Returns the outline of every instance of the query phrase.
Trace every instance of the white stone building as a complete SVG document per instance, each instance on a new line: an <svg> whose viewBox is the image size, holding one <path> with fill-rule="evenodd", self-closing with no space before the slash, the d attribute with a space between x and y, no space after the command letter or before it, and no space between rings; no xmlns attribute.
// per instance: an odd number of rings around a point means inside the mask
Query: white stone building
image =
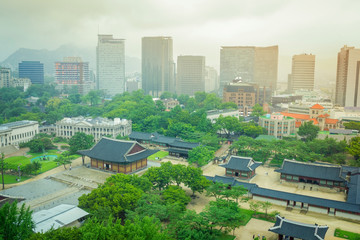
<svg viewBox="0 0 360 240"><path fill-rule="evenodd" d="M210 119L212 123L215 123L216 121L220 116L221 114L224 118L225 117L229 116L239 118L240 114L238 110L226 109L222 110L213 110L207 111L207 119Z"/></svg>
<svg viewBox="0 0 360 240"><path fill-rule="evenodd" d="M24 143L29 141L32 140L35 135L39 133L39 126L38 122L34 121L25 120L21 121L20 121L8 123L0 125L0 147L3 147L11 145L17 146L21 143Z"/></svg>
<svg viewBox="0 0 360 240"><path fill-rule="evenodd" d="M295 119L291 117L287 117L279 113L273 113L275 114L270 114L264 115L259 118L259 125L267 130L268 135L271 135L277 138L282 139L283 137L294 136L295 132L295 124L296 120Z"/></svg>
<svg viewBox="0 0 360 240"><path fill-rule="evenodd" d="M114 138L119 135L124 136L129 135L132 131L132 122L129 120L117 118L113 120L99 117L92 119L93 118L76 117L74 118L65 118L60 121L56 122L56 137L70 138L78 132L82 132L89 135L93 135L95 142L99 141L103 136L110 136Z"/></svg>

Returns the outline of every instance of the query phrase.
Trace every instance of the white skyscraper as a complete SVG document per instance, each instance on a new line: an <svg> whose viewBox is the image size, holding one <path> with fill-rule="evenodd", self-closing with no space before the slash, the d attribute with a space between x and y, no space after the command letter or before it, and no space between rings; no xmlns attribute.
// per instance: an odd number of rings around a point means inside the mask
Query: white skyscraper
<svg viewBox="0 0 360 240"><path fill-rule="evenodd" d="M114 39L112 35L98 35L97 58L97 90L103 90L107 96L112 96L123 93L125 90L125 46L124 39Z"/></svg>

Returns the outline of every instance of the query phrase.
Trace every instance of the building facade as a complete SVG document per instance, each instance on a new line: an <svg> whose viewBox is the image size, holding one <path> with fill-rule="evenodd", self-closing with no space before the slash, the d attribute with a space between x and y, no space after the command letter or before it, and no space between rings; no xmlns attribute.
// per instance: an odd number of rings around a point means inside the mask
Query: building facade
<svg viewBox="0 0 360 240"><path fill-rule="evenodd" d="M83 157L83 164L85 156L90 157L90 166L94 168L112 172L129 174L141 169L147 168L147 157L159 151L157 150L151 150L147 149L135 141L127 141L121 140L111 139L104 137L98 142L95 146L88 150L80 150L79 152Z"/></svg>
<svg viewBox="0 0 360 240"><path fill-rule="evenodd" d="M163 92L167 91L175 93L175 70L173 56L173 41L171 37L142 37L142 87L145 93L145 94L149 94L155 97L160 97Z"/></svg>
<svg viewBox="0 0 360 240"><path fill-rule="evenodd" d="M21 61L23 62L19 63L19 78L28 78L31 80L32 84L44 84L44 67L43 63L40 63L40 61Z"/></svg>
<svg viewBox="0 0 360 240"><path fill-rule="evenodd" d="M89 66L89 62L83 62L80 57L65 57L62 62L55 62L55 80L58 85L59 89L64 89L65 86L70 87L77 87L79 93L83 95L86 94L86 87L83 86L90 84Z"/></svg>
<svg viewBox="0 0 360 240"><path fill-rule="evenodd" d="M234 102L238 107L243 116L247 116L246 113L251 111L252 107L256 104L262 105L265 103L270 101L271 97L271 89L264 87L260 87L256 84L250 83L245 83L238 80L233 80L233 82L228 84L224 86L223 93L223 102Z"/></svg>
<svg viewBox="0 0 360 240"><path fill-rule="evenodd" d="M96 51L97 55L97 89L104 91L106 96L111 97L117 94L122 94L125 90L125 39L117 39L113 38L113 35L98 35L98 43Z"/></svg>
<svg viewBox="0 0 360 240"><path fill-rule="evenodd" d="M295 90L304 89L313 90L314 88L315 63L315 55L309 54L301 54L299 55L294 55L292 59L292 71L290 76L289 77L289 81L288 88L290 92L294 92Z"/></svg>
<svg viewBox="0 0 360 240"><path fill-rule="evenodd" d="M294 136L295 132L295 119L291 117L287 117L279 113L275 113L273 114L268 114L260 117L259 120L259 125L267 130L267 134L273 136L277 138L282 139L283 137Z"/></svg>
<svg viewBox="0 0 360 240"><path fill-rule="evenodd" d="M39 126L38 122L34 121L22 120L24 121L20 121L8 123L0 125L0 147L3 147L11 145L17 146L21 143L25 143L33 139L35 135L39 133Z"/></svg>
<svg viewBox="0 0 360 240"><path fill-rule="evenodd" d="M360 49L356 49L353 47L349 47L345 45L338 54L337 71L336 86L335 103L341 106L352 107L360 107L360 96L359 98L360 88L359 84L360 78Z"/></svg>
<svg viewBox="0 0 360 240"><path fill-rule="evenodd" d="M10 87L11 73L11 69L9 68L4 68L0 67L0 88L6 87Z"/></svg>
<svg viewBox="0 0 360 240"><path fill-rule="evenodd" d="M207 66L205 68L205 92L210 92L217 91L219 87L219 81L218 74L215 68Z"/></svg>
<svg viewBox="0 0 360 240"><path fill-rule="evenodd" d="M181 94L185 94L190 96L194 96L195 92L205 92L205 56L178 56L177 61L177 66L176 93L180 95Z"/></svg>
<svg viewBox="0 0 360 240"><path fill-rule="evenodd" d="M213 110L207 111L207 119L208 119L213 123L215 123L217 119L221 116L225 117L229 116L238 118L240 117L240 113L239 110L228 109L225 109L221 110Z"/></svg>
<svg viewBox="0 0 360 240"><path fill-rule="evenodd" d="M342 170L341 166L332 165L326 164L313 163L297 162L299 161L284 159L281 169L274 170L280 173L280 179L286 181L293 182L297 182L318 185L324 187L336 188L340 190L346 190L346 180L342 176Z"/></svg>
<svg viewBox="0 0 360 240"><path fill-rule="evenodd" d="M66 138L68 139L75 135L78 132L82 132L88 135L92 135L95 142L99 141L103 136L110 136L115 139L119 135L124 136L128 136L132 131L132 122L129 120L117 118L113 120L99 117L94 119L81 117L76 117L74 118L65 118L57 122L56 123L56 136Z"/></svg>
<svg viewBox="0 0 360 240"><path fill-rule="evenodd" d="M253 160L253 159L249 157L231 156L228 163L219 165L220 166L225 168L226 169L225 174L227 176L233 177L237 177L241 179L248 179L252 178L255 174L255 169L262 164L261 162L257 162Z"/></svg>
<svg viewBox="0 0 360 240"><path fill-rule="evenodd" d="M225 85L233 81L233 79L240 78L245 82L255 83L262 87L269 87L274 91L276 87L278 71L278 46L263 47L243 46L236 46L234 47L221 47L220 54L220 90L221 92Z"/></svg>

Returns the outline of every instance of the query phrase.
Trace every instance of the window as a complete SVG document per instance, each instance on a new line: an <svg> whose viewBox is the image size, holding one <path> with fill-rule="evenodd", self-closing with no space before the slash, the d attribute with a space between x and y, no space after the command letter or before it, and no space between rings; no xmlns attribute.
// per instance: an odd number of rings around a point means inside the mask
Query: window
<svg viewBox="0 0 360 240"><path fill-rule="evenodd" d="M293 176L293 180L294 180L298 181L299 179L299 177L297 176Z"/></svg>
<svg viewBox="0 0 360 240"><path fill-rule="evenodd" d="M231 175L233 174L231 170L228 170L227 169L226 174Z"/></svg>
<svg viewBox="0 0 360 240"><path fill-rule="evenodd" d="M327 181L327 185L332 186L333 186L333 181Z"/></svg>
<svg viewBox="0 0 360 240"><path fill-rule="evenodd" d="M248 174L246 173L241 173L241 176L246 177L248 177Z"/></svg>
<svg viewBox="0 0 360 240"><path fill-rule="evenodd" d="M291 180L292 178L292 176L290 175L286 175L286 179Z"/></svg>
<svg viewBox="0 0 360 240"><path fill-rule="evenodd" d="M320 185L326 185L326 180L320 180Z"/></svg>

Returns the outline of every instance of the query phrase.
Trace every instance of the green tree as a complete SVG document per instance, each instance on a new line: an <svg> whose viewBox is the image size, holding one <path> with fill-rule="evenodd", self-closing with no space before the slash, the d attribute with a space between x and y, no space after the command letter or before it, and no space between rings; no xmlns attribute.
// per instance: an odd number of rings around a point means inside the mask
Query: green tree
<svg viewBox="0 0 360 240"><path fill-rule="evenodd" d="M349 147L347 149L350 154L354 156L355 160L359 163L360 155L360 137L355 137L350 140Z"/></svg>
<svg viewBox="0 0 360 240"><path fill-rule="evenodd" d="M55 159L55 163L56 161L59 165L63 165L65 170L66 168L67 170L66 165L67 164L71 164L72 161L71 160L69 157L70 156L70 152L69 151L65 151Z"/></svg>
<svg viewBox="0 0 360 240"><path fill-rule="evenodd" d="M183 183L192 190L192 196L195 196L195 192L197 192L202 193L206 188L210 186L211 182L205 178L202 174L203 174L202 170L200 168L190 167L192 166L187 166L186 173L184 178Z"/></svg>
<svg viewBox="0 0 360 240"><path fill-rule="evenodd" d="M185 165L179 164L174 164L176 165L172 165L171 172L171 177L172 181L173 181L179 186L182 182L186 173L186 169L187 169Z"/></svg>
<svg viewBox="0 0 360 240"><path fill-rule="evenodd" d="M83 101L87 103L90 103L91 106L97 105L100 102L102 93L100 92L102 91L96 90L90 90L88 94L83 97Z"/></svg>
<svg viewBox="0 0 360 240"><path fill-rule="evenodd" d="M251 116L258 117L262 116L263 115L266 113L263 109L264 108L257 103L252 109Z"/></svg>
<svg viewBox="0 0 360 240"><path fill-rule="evenodd" d="M5 160L4 153L1 152L0 155L1 172L2 178L2 189L5 189L4 184L5 184L4 181L4 177L5 163L6 165Z"/></svg>
<svg viewBox="0 0 360 240"><path fill-rule="evenodd" d="M216 118L215 129L216 129L221 132L226 134L229 137L231 133L237 132L241 126L238 118L230 116L223 117L221 114L217 120Z"/></svg>
<svg viewBox="0 0 360 240"><path fill-rule="evenodd" d="M250 209L255 212L253 213L256 214L258 210L262 207L260 203L255 201L250 201L249 204Z"/></svg>
<svg viewBox="0 0 360 240"><path fill-rule="evenodd" d="M176 204L180 206L181 207L184 211L187 205L191 200L192 199L188 196L187 196L185 191L179 186L175 186L171 185L173 186L169 186L164 190L163 195L163 197L166 203L171 204Z"/></svg>
<svg viewBox="0 0 360 240"><path fill-rule="evenodd" d="M82 132L76 132L75 135L71 137L69 141L70 151L71 154L75 154L78 150L83 150L88 149L92 147L94 143L94 138L92 135L88 135Z"/></svg>
<svg viewBox="0 0 360 240"><path fill-rule="evenodd" d="M343 124L346 130L347 129L351 129L360 131L360 123L351 121L350 122L344 123Z"/></svg>
<svg viewBox="0 0 360 240"><path fill-rule="evenodd" d="M33 230L35 226L31 216L32 212L29 207L25 209L25 204L22 204L19 210L17 207L17 203L16 201L11 204L5 203L0 209L0 239L26 239L31 235Z"/></svg>
<svg viewBox="0 0 360 240"><path fill-rule="evenodd" d="M195 163L200 167L205 165L214 158L214 151L209 150L207 147L203 146L199 146L194 148L188 152L188 162L191 163Z"/></svg>
<svg viewBox="0 0 360 240"><path fill-rule="evenodd" d="M163 163L161 167L152 167L147 170L143 176L149 179L152 184L154 189L157 188L160 190L161 190L170 184L171 184L171 171L167 171L170 169L168 168L166 169L162 166L165 164L166 167L168 167L168 164L165 163Z"/></svg>
<svg viewBox="0 0 360 240"><path fill-rule="evenodd" d="M65 228L51 229L44 233L33 233L30 238L27 239L30 240L37 240L41 239L42 240L75 240L82 239L82 233L80 228L76 227L71 227L73 228L67 227L63 227Z"/></svg>
<svg viewBox="0 0 360 240"><path fill-rule="evenodd" d="M317 136L319 131L320 130L318 126L313 125L313 122L311 121L307 121L309 122L305 122L299 127L298 134L299 136L304 137L305 141L310 141L314 140Z"/></svg>
<svg viewBox="0 0 360 240"><path fill-rule="evenodd" d="M268 211L272 206L272 204L270 202L266 201L267 202L262 202L260 203L261 207L261 209L263 209L264 210L266 215L267 215Z"/></svg>
<svg viewBox="0 0 360 240"><path fill-rule="evenodd" d="M201 213L210 224L215 227L219 227L221 231L224 228L226 232L233 230L241 225L243 217L240 211L238 204L232 201L227 201L222 199L218 199L215 201L211 201L207 207L206 205L205 211Z"/></svg>

